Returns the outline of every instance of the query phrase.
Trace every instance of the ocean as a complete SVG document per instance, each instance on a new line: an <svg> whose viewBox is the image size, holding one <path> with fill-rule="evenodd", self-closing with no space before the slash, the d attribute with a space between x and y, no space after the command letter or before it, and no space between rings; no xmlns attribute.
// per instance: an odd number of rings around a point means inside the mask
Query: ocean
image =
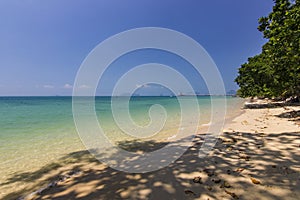
<svg viewBox="0 0 300 200"><path fill-rule="evenodd" d="M86 150L77 132L72 113L72 97L0 97L0 166L0 185L5 184L15 174L38 170L47 164L55 162L60 158L75 151ZM176 97L133 97L130 99L129 110L130 114L134 122L139 125L144 126L148 124L150 120L148 111L152 105L157 104L165 108L167 115L166 121L161 132L150 138L152 139L167 140L174 135L179 125L181 113L179 103ZM111 109L111 97L95 97L95 107L96 113L99 123L110 140L115 142L133 139L135 138L126 134L122 131L114 121ZM210 120L210 115L211 97L206 96L197 97L201 115L199 125L209 124ZM230 118L238 114L244 100L239 98L227 97L227 114L226 118ZM219 98L221 101L224 97L217 97L212 97L217 103ZM189 101L190 97L179 97ZM189 111L192 118L193 116L193 111ZM122 97L119 97L119 101L122 101Z"/></svg>

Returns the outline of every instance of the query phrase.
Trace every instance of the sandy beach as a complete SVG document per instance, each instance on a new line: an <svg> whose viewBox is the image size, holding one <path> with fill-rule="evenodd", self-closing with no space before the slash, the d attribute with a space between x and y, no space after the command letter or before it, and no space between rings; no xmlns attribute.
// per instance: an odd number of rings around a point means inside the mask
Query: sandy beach
<svg viewBox="0 0 300 200"><path fill-rule="evenodd" d="M198 158L199 149L203 141L204 135L199 133L194 140L194 145L179 159L167 167L157 171L143 174L130 174L115 170L100 163L85 151L75 152L63 158L57 166L46 166L36 172L17 175L13 181L22 181L26 186L20 191L6 195L3 199L14 199L18 197L22 199L153 199L247 199L299 199L300 193L300 147L299 106L286 106L288 107L253 109L243 109L240 115L225 125L224 131L210 155L204 158ZM164 145L163 143L154 141L132 145L141 146L147 149Z"/></svg>
<svg viewBox="0 0 300 200"><path fill-rule="evenodd" d="M246 1L168 1L66 1L0 0L0 166L0 200L238 200L300 200L300 0Z"/></svg>

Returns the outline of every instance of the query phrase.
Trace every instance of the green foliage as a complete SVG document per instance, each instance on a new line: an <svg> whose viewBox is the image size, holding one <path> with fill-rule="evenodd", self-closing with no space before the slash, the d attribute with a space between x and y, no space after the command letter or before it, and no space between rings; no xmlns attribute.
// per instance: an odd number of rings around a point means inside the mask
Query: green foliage
<svg viewBox="0 0 300 200"><path fill-rule="evenodd" d="M258 29L268 41L262 48L262 53L251 58L239 68L239 74L235 81L237 82L240 87L239 94L243 97L252 97L256 96L261 97L278 97L282 98L293 97L300 97L300 27L300 12L299 1L290 2L289 0L274 0L275 4L271 13L266 17L259 18L259 24Z"/></svg>

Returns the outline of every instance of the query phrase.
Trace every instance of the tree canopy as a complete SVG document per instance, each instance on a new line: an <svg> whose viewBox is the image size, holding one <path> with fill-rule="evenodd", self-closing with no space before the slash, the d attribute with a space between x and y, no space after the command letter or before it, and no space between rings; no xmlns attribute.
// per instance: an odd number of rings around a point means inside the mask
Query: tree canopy
<svg viewBox="0 0 300 200"><path fill-rule="evenodd" d="M284 0L274 0L275 4L271 13L266 17L261 17L259 20L259 24L258 29L268 41L262 46L262 51L259 55L249 58L247 62L241 65L239 69L239 74L235 80L240 87L238 94L242 97L265 97L272 98L272 97L284 99L291 97L299 100L300 94L300 23L300 13L299 0L294 1Z"/></svg>

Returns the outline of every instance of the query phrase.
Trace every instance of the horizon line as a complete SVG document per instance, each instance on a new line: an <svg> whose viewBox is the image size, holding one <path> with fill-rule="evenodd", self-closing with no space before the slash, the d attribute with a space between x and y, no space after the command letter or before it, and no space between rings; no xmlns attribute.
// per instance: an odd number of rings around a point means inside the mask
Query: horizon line
<svg viewBox="0 0 300 200"><path fill-rule="evenodd" d="M235 96L237 95L227 94L211 94L213 95L207 94L200 94L196 95L130 95L132 96L126 95L117 95L113 96L105 95L85 96L81 96L65 95L0 95L0 97L173 97L196 96Z"/></svg>

